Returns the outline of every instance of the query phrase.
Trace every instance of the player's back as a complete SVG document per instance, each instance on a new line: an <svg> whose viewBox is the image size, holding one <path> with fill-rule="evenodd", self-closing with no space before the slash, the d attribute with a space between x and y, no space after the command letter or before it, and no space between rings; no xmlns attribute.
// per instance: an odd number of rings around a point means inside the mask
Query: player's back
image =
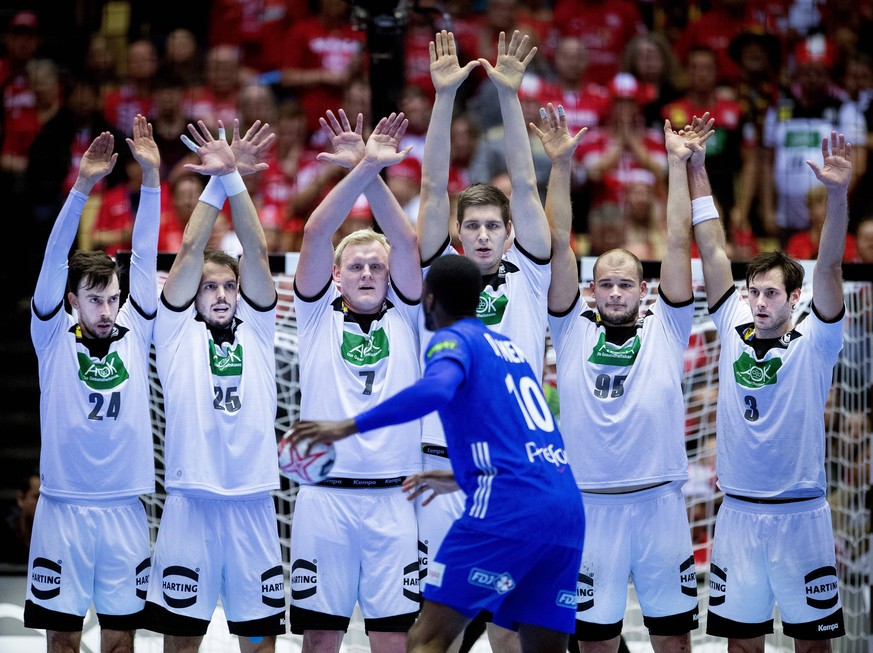
<svg viewBox="0 0 873 653"><path fill-rule="evenodd" d="M467 318L436 332L428 348L426 358L428 365L442 358L451 358L464 369L465 378L451 402L440 411L455 477L468 498L463 520L471 527L542 542L558 542L581 545L581 534L577 524L583 519L581 499L565 456L563 439L533 371L519 348L507 338L490 330L477 319Z"/></svg>

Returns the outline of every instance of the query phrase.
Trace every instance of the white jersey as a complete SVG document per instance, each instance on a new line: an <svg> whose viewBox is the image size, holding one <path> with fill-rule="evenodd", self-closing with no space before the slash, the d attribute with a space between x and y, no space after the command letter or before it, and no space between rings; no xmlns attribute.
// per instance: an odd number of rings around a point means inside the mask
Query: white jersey
<svg viewBox="0 0 873 653"><path fill-rule="evenodd" d="M176 311L161 301L155 331L158 370L164 392L166 416L165 459L167 489L191 496L240 496L279 488L275 425L277 400L274 340L276 309L256 310L241 293L236 312L233 342L216 345L205 323L197 318L194 305Z"/></svg>
<svg viewBox="0 0 873 653"><path fill-rule="evenodd" d="M813 311L760 356L753 347L754 337L753 318L748 304L734 288L713 308L712 317L718 331L721 349L719 361L719 392L717 406L717 475L719 487L727 493L751 497L805 497L822 495L826 490L824 462L825 448L824 412L833 372L843 341L843 319L830 323L823 322Z"/></svg>
<svg viewBox="0 0 873 653"><path fill-rule="evenodd" d="M805 115L801 107L792 100L786 99L777 107L770 108L765 119L763 139L766 146L774 149L773 175L777 191L777 209L776 220L779 227L793 229L807 229L809 225L807 193L819 183L806 161L820 161L822 138L829 138L832 130L844 134L848 143L866 144L866 121L853 102L841 102L834 97L823 110L817 110L814 115Z"/></svg>
<svg viewBox="0 0 873 653"><path fill-rule="evenodd" d="M81 500L102 500L134 496L155 491L154 458L149 403L148 360L154 317L143 316L130 298L120 309L107 355L102 360L92 356L82 342L76 320L60 306L44 320L32 313L31 334L38 359L40 386L40 412L42 443L40 460L41 492L54 498Z"/></svg>
<svg viewBox="0 0 873 653"><path fill-rule="evenodd" d="M420 370L417 325L419 302L409 304L401 298L390 283L384 307L366 333L346 310L340 293L332 282L317 297L308 299L301 297L295 289L295 307L298 326L301 390L301 420L338 420L350 418L370 408L419 380ZM420 440L420 420L372 431L336 442L337 455L331 477L366 479L388 478L415 473L421 469Z"/></svg>
<svg viewBox="0 0 873 653"><path fill-rule="evenodd" d="M549 315L550 332L556 353L557 377L561 410L561 430L564 435L568 459L580 489L587 490L630 487L674 480L686 480L688 475L685 442L685 409L682 385L684 353L690 334L694 307L691 301L681 306L672 306L659 298L628 332L626 342L614 344L606 340L606 328L580 295L574 305L563 315Z"/></svg>
<svg viewBox="0 0 873 653"><path fill-rule="evenodd" d="M551 277L550 260L535 260L514 243L504 255L499 271L480 293L480 300L477 310L477 317L491 329L509 338L520 348L538 379L542 380L547 328L547 295ZM444 446L446 442L438 415L433 413L423 418L422 442ZM425 328L422 310L419 323L422 355L426 350L434 331ZM460 255L450 246L444 250L443 255Z"/></svg>

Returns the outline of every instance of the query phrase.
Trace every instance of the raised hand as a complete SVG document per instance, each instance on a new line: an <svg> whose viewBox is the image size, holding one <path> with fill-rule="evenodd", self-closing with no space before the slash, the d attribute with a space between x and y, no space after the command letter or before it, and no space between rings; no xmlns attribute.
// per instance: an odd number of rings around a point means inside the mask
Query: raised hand
<svg viewBox="0 0 873 653"><path fill-rule="evenodd" d="M90 191L95 183L112 172L117 161L118 153L113 153L114 145L114 136L109 132L101 132L94 140L81 158L79 166L78 181L82 181L87 187L86 193Z"/></svg>
<svg viewBox="0 0 873 653"><path fill-rule="evenodd" d="M497 61L496 66L492 66L486 58L479 58L479 62L485 69L489 77L495 85L518 92L526 68L537 52L537 48L528 46L530 40L527 35L521 36L520 32L515 30L507 47L505 32L501 31L499 36Z"/></svg>
<svg viewBox="0 0 873 653"><path fill-rule="evenodd" d="M230 174L236 170L236 163L233 151L225 139L225 129L222 121L218 121L219 129L219 138L215 139L202 121L198 121L196 127L189 123L188 130L192 138L184 135L181 138L187 147L199 155L202 164L184 164L184 168L190 171L212 176Z"/></svg>
<svg viewBox="0 0 873 653"><path fill-rule="evenodd" d="M133 156L144 170L154 170L159 168L160 164L160 156L158 148L153 136L153 127L143 115L137 114L133 122L133 139L126 138L127 143Z"/></svg>
<svg viewBox="0 0 873 653"><path fill-rule="evenodd" d="M339 120L329 109L326 113L326 117L318 118L323 130L327 135L333 148L333 153L322 152L315 156L317 160L335 164L348 169L352 168L364 157L365 147L362 135L363 127L363 116L359 113L353 130L343 109L339 109Z"/></svg>
<svg viewBox="0 0 873 653"><path fill-rule="evenodd" d="M472 69L479 66L480 62L476 60L467 63L463 68L459 65L453 33L444 30L436 34L435 39L429 45L431 78L436 92L456 90L468 76Z"/></svg>
<svg viewBox="0 0 873 653"><path fill-rule="evenodd" d="M395 164L405 159L413 147L408 146L398 152L399 144L405 134L409 123L402 112L397 114L393 113L386 118L382 118L367 141L365 148L365 158L376 163L383 167Z"/></svg>
<svg viewBox="0 0 873 653"><path fill-rule="evenodd" d="M543 126L542 130L533 123L529 123L529 128L540 138L545 151L551 162L571 159L579 143L586 132L588 128L583 128L574 136L569 133L564 109L562 105L558 105L557 110L552 103L548 103L546 108L540 108L540 114Z"/></svg>
<svg viewBox="0 0 873 653"><path fill-rule="evenodd" d="M687 125L684 129L678 132L686 138L687 147L692 150L692 156L688 159L690 167L697 168L702 168L705 164L705 143L711 137L714 132L714 118L709 117L711 113L707 112L701 117L694 116L691 125Z"/></svg>
<svg viewBox="0 0 873 653"><path fill-rule="evenodd" d="M233 139L230 146L235 159L237 171L243 176L268 169L269 165L264 160L266 152L275 140L275 134L269 131L269 124L256 120L246 133L244 137L240 138L238 119L234 119Z"/></svg>
<svg viewBox="0 0 873 653"><path fill-rule="evenodd" d="M808 164L819 181L829 188L842 188L847 189L852 177L852 145L846 141L844 134L838 134L833 130L829 143L827 138L823 138L821 144L822 150L823 166L819 167L814 161L806 160Z"/></svg>
<svg viewBox="0 0 873 653"><path fill-rule="evenodd" d="M681 161L687 161L692 155L694 151L688 145L689 138L686 130L678 131L673 130L669 120L665 120L664 127L664 132L665 144L668 156L672 156Z"/></svg>

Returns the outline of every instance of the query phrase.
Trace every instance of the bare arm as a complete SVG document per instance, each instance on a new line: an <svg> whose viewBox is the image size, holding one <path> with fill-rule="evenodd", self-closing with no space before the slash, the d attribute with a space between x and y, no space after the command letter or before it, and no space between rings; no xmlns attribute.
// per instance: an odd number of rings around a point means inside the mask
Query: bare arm
<svg viewBox="0 0 873 653"><path fill-rule="evenodd" d="M571 245L572 229L571 180L572 158L577 146L587 129L582 129L574 137L569 134L563 107L559 105L557 109L550 103L547 109L540 109L543 126L543 131L532 123L528 126L540 139L552 165L548 185L545 209L551 236L551 279L548 294L548 309L554 312L564 312L571 306L579 291L579 280L576 257Z"/></svg>
<svg viewBox="0 0 873 653"><path fill-rule="evenodd" d="M518 97L518 91L525 71L537 51L536 47L529 47L529 38L515 31L507 47L505 33L501 32L499 37L497 64L493 66L484 58L478 59L497 88L504 128L505 157L512 186L510 204L515 238L525 250L538 259L548 259L551 247L549 229L537 186L531 148L521 107Z"/></svg>
<svg viewBox="0 0 873 653"><path fill-rule="evenodd" d="M450 137L452 114L457 90L473 68L481 64L477 61L468 62L462 69L458 62L453 33L442 30L429 45L431 77L435 88L435 99L426 136L422 164L422 177L419 214L416 226L418 235L421 260L428 261L436 255L448 238L451 209L447 189L448 185L451 147Z"/></svg>
<svg viewBox="0 0 873 653"><path fill-rule="evenodd" d="M693 226L694 236L700 252L708 303L711 308L734 285L733 281L730 261L727 255L725 234L721 219L710 219ZM689 145L694 151L687 165L690 201L713 195L705 167L705 145L700 145L691 140ZM705 128L705 123L695 116L690 129L698 133Z"/></svg>
<svg viewBox="0 0 873 653"><path fill-rule="evenodd" d="M827 192L827 210L820 240L819 251L813 274L813 302L819 315L826 320L832 320L838 316L843 307L842 265L848 222L847 192L852 179L852 145L846 142L844 135L832 132L830 142L826 139L822 139L822 168L812 161L806 161L819 181L825 185Z"/></svg>
<svg viewBox="0 0 873 653"><path fill-rule="evenodd" d="M422 292L422 276L418 242L415 230L409 219L381 176L377 175L376 179L365 188L365 193L376 220L390 244L389 257L389 268L391 280L403 297L409 300L419 300Z"/></svg>
<svg viewBox="0 0 873 653"><path fill-rule="evenodd" d="M256 306L264 308L272 305L276 298L276 291L269 265L267 243L255 206L246 188L242 186L241 192L228 196L235 233L239 239L242 247L242 254L240 258L240 288ZM269 125L256 120L241 139L239 131L239 121L235 120L231 147L238 171L242 174L264 169L268 164L260 162L263 153L275 139L275 135L269 131Z"/></svg>
<svg viewBox="0 0 873 653"><path fill-rule="evenodd" d="M203 253L220 210L202 201L199 201L185 229L182 242L169 273L162 292L165 299L171 306L180 307L189 304L196 294L202 277L204 260ZM189 123L188 127L202 164L184 164L187 170L213 176L229 174L236 170L236 163L230 146L224 139L224 129L220 122L219 139L214 139L203 122L198 120L197 127Z"/></svg>

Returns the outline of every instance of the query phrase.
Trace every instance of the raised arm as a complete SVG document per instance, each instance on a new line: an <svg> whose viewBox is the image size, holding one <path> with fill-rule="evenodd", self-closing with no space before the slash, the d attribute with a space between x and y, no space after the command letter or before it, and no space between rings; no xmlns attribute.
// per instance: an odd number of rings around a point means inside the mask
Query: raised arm
<svg viewBox="0 0 873 653"><path fill-rule="evenodd" d="M142 311L148 315L154 314L157 309L157 247L160 224L160 154L153 136L153 127L144 116L138 114L133 121L133 139L127 137L126 142L133 156L142 168L142 187L131 239L130 293Z"/></svg>
<svg viewBox="0 0 873 653"><path fill-rule="evenodd" d="M403 160L411 150L411 146L397 152L397 145L405 133L408 123L401 112L381 119L368 140L363 157L354 167L328 194L311 215L304 228L303 241L295 279L295 286L303 296L312 297L321 291L330 280L333 261L333 235L345 219L360 194L368 190L368 186L374 182L383 168ZM323 126L334 133L353 132L344 112L340 111L339 121L328 111L328 122L322 122ZM356 129L358 134L363 119L359 116ZM420 297L420 290L409 299ZM420 279L420 267L414 273ZM392 238L386 231L386 237Z"/></svg>
<svg viewBox="0 0 873 653"><path fill-rule="evenodd" d="M692 220L694 236L700 253L708 303L711 308L734 285L730 261L727 255L725 234L723 226L712 200L712 192L705 166L705 143L701 144L693 138L689 138L688 146L694 151L687 164L689 191L692 204ZM691 125L686 127L685 132L703 134L709 119L708 112L703 118L694 117Z"/></svg>
<svg viewBox="0 0 873 653"><path fill-rule="evenodd" d="M813 303L819 315L826 320L834 320L843 308L842 266L848 222L847 192L852 178L852 145L846 142L844 135L832 132L829 143L827 138L822 140L822 153L823 165L821 169L814 161L806 161L819 181L825 185L827 193L827 209L820 239L819 251L813 273Z"/></svg>
<svg viewBox="0 0 873 653"><path fill-rule="evenodd" d="M228 191L228 197L234 229L242 247L242 254L240 258L240 289L255 305L263 308L272 306L276 298L276 291L270 270L266 238L254 204L244 184L236 185L239 192L232 194ZM240 138L239 121L235 119L231 148L239 175L266 169L268 164L262 162L263 155L275 139L275 134L269 131L269 124L256 120L246 133L244 137Z"/></svg>
<svg viewBox="0 0 873 653"><path fill-rule="evenodd" d="M435 91L435 99L426 136L422 164L422 176L419 213L416 225L418 236L421 260L428 261L438 254L449 236L450 201L447 189L449 176L451 143L449 138L454 105L457 89L468 76L471 70L480 65L478 61L470 61L462 68L458 62L453 33L444 31L437 34L429 46L431 76Z"/></svg>
<svg viewBox="0 0 873 653"><path fill-rule="evenodd" d="M102 132L94 140L81 158L77 179L54 224L48 239L45 253L36 285L33 300L34 307L38 315L47 315L63 302L66 287L67 273L67 257L75 240L83 208L92 189L99 181L111 173L117 161L118 153L113 153L114 145L114 136L109 132Z"/></svg>
<svg viewBox="0 0 873 653"><path fill-rule="evenodd" d="M537 48L529 46L530 38L515 30L507 47L505 32L499 34L497 63L494 67L484 58L478 59L497 88L504 129L505 156L512 187L510 202L514 236L521 246L535 258L548 259L551 247L549 229L538 191L530 143L518 93L525 70L536 53Z"/></svg>
<svg viewBox="0 0 873 653"><path fill-rule="evenodd" d="M226 142L223 124L219 122L219 139L214 139L203 122L198 120L197 127L189 123L188 130L194 141L183 135L182 140L197 153L201 160L201 164L185 164L185 168L190 171L212 176L189 220L184 232L183 239L162 291L164 298L171 306L180 307L188 305L195 297L203 272L203 253L226 195L219 177L236 172L236 164L230 145Z"/></svg>
<svg viewBox="0 0 873 653"><path fill-rule="evenodd" d="M681 303L692 298L690 251L692 233L691 226L691 203L688 184L687 163L693 152L687 145L689 138L696 138L701 147L712 133L712 120L703 127L707 130L700 134L692 132L688 135L684 132L675 132L667 119L664 125L665 146L667 151L668 169L668 194L666 211L667 223L666 254L661 264L660 287L671 301Z"/></svg>
<svg viewBox="0 0 873 653"><path fill-rule="evenodd" d="M539 109L543 125L542 130L532 123L528 126L540 139L551 162L551 168L547 191L545 209L551 236L551 279L548 294L548 309L554 312L565 312L573 303L579 291L579 279L576 256L571 243L572 231L571 176L573 155L586 129L582 129L574 137L568 132L566 118L563 106L554 107L550 102L546 109Z"/></svg>

